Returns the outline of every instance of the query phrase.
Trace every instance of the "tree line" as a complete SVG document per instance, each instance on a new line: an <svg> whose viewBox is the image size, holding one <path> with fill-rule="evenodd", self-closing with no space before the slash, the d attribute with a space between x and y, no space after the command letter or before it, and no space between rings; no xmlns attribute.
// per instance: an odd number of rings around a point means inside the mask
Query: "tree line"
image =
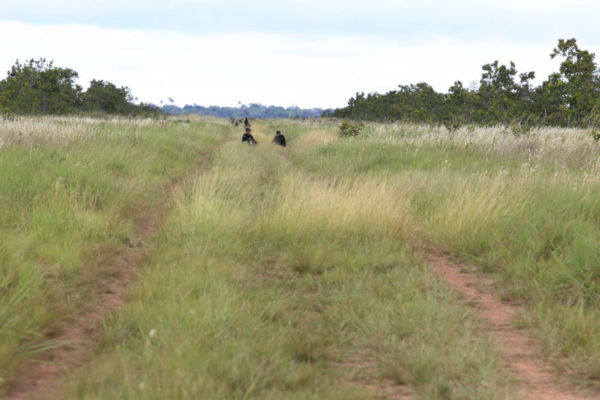
<svg viewBox="0 0 600 400"><path fill-rule="evenodd" d="M13 114L20 115L65 114L82 113L99 113L129 115L152 115L162 112L156 107L146 103L134 104L134 98L128 87L118 87L112 83L102 80L92 80L87 90L75 83L79 73L72 69L54 66L52 61L48 62L42 58L38 60L32 59L22 64L17 60L8 72L6 78L0 81L0 113L7 115Z"/></svg>
<svg viewBox="0 0 600 400"><path fill-rule="evenodd" d="M468 89L458 80L449 88L448 93L438 93L426 82L401 86L384 94L374 93L358 93L350 99L346 107L323 113L323 115L356 120L421 122L443 124L451 130L466 124L494 125L501 124L526 128L535 125L570 127L597 127L600 123L600 72L595 61L595 54L580 48L575 38L566 40L560 39L550 55L553 60L556 56L562 60L559 71L551 74L538 86L533 86L534 72L518 73L515 64L502 65L497 61L484 65L478 87Z"/></svg>
<svg viewBox="0 0 600 400"><path fill-rule="evenodd" d="M324 110L320 108L304 109L294 106L285 108L280 106L266 106L259 103L252 103L248 105L243 104L238 107L228 107L191 105L186 105L181 108L174 105L165 105L160 108L165 112L171 114L196 114L206 116L211 116L225 118L250 118L254 119L259 118L313 118L320 117Z"/></svg>

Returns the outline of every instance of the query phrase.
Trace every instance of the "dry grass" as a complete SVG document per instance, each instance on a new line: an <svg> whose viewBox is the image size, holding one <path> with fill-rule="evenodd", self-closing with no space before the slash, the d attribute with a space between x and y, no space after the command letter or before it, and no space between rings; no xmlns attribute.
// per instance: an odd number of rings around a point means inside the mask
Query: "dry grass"
<svg viewBox="0 0 600 400"><path fill-rule="evenodd" d="M485 155L502 159L515 157L532 164L541 162L551 164L560 168L571 168L596 174L600 169L600 146L593 138L589 129L535 128L526 134L518 135L513 134L509 128L501 126L491 127L464 127L451 133L443 127L435 127L424 125L390 124L368 124L365 130L367 140L375 140L392 144L409 144L418 147L422 146L449 147L460 149L476 148Z"/></svg>

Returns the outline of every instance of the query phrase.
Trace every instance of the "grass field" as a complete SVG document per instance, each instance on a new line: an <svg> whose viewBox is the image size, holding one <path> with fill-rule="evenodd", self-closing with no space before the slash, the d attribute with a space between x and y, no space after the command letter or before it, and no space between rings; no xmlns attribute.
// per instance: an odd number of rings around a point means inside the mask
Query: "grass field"
<svg viewBox="0 0 600 400"><path fill-rule="evenodd" d="M291 399L404 398L427 399L515 399L514 382L476 313L424 262L428 251L445 251L475 266L492 278L501 297L524 306L515 324L540 344L540 352L566 381L597 390L600 386L600 258L599 147L585 131L541 130L517 137L501 128L465 128L451 135L436 127L367 124L362 137L339 139L335 123L300 121L257 121L252 128L259 146L241 145L240 132L221 120L128 121L56 118L7 122L0 126L0 257L0 382L5 390L51 342L52 329L88 301L87 289L111 271L95 271L93 259L107 249L136 243L135 222L145 208L165 210L158 235L145 245L150 250L138 279L129 288L126 304L105 318L101 337L88 364L69 373L61 387L64 398L107 399ZM268 144L275 129L282 129L289 145L285 149ZM165 189L182 176L174 191ZM197 166L210 153L210 162Z"/></svg>
<svg viewBox="0 0 600 400"><path fill-rule="evenodd" d="M158 207L166 200L163 188L193 165L202 147L217 141L222 126L218 124L204 124L194 127L177 121L165 123L145 121L76 119L72 118L42 118L0 122L0 285L0 388L5 389L35 355L59 344L51 339L58 322L73 315L89 301L90 287L114 273L110 266L98 266L97 259L108 252L131 246L136 240L133 223L142 208Z"/></svg>

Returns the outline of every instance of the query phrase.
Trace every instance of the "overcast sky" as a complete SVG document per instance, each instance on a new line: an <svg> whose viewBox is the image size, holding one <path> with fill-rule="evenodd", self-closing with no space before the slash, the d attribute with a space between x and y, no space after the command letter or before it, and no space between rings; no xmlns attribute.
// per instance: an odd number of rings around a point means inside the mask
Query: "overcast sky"
<svg viewBox="0 0 600 400"><path fill-rule="evenodd" d="M454 0L395 0L266 0L250 1L228 0L0 0L0 77L16 62L43 57L54 62L56 66L72 68L79 72L81 85L87 87L91 79L104 79L121 86L128 86L141 101L158 103L172 97L176 104L224 105L258 102L268 105L311 107L342 107L356 91L384 93L402 84L426 82L444 93L457 79L467 85L480 79L482 65L498 59L503 64L514 61L520 72L535 70L539 82L558 69L559 61L548 58L559 38L577 38L579 46L600 55L600 1L594 0Z"/></svg>

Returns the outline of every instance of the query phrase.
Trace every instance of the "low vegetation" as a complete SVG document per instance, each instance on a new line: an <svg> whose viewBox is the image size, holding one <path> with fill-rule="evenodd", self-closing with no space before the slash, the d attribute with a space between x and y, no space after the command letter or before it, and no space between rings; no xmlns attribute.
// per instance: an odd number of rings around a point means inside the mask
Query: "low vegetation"
<svg viewBox="0 0 600 400"><path fill-rule="evenodd" d="M506 381L487 338L478 336L478 324L471 314L406 244L408 210L396 207L407 200L398 185L380 180L322 178L291 165L283 149L265 146L251 147L238 143L237 133L233 142L221 147L211 168L188 182L187 189L177 195L177 205L162 229L160 245L132 293L132 302L109 320L97 359L90 368L71 378L71 394L86 398L200 398L313 399L383 398L407 395L419 398L498 398ZM257 127L259 144L267 142Z"/></svg>
<svg viewBox="0 0 600 400"><path fill-rule="evenodd" d="M339 127L339 135L342 137L354 137L360 134L363 127L363 123L359 122L351 122L347 120L343 120Z"/></svg>
<svg viewBox="0 0 600 400"><path fill-rule="evenodd" d="M532 129L517 135L512 128L459 126L456 130L422 125L365 123L359 136L340 138L338 121L252 121L258 147L240 144L241 133L225 121L55 119L8 121L2 127L0 198L2 225L0 313L0 374L7 389L12 377L48 346L47 338L53 324L84 301L79 284L89 274L85 265L107 246L127 246L136 239L131 225L137 210L156 203L168 209L141 273L128 292L128 302L106 320L91 363L70 372L64 385L66 398L208 398L227 399L332 398L500 399L515 398L513 377L507 375L498 352L474 312L423 261L428 251L444 251L473 265L489 276L504 299L524 306L515 324L541 345L541 352L566 382L600 391L600 283L599 147L588 129ZM164 186L193 167L198 154L222 139L209 163L183 179L175 192L167 196ZM268 145L276 127L286 136L288 148Z"/></svg>
<svg viewBox="0 0 600 400"><path fill-rule="evenodd" d="M5 390L36 354L61 344L52 340L53 333L59 322L66 320L82 308L89 299L90 287L105 279L110 279L112 266L100 266L98 260L108 252L136 245L135 219L143 208L159 208L165 199L164 187L194 165L202 147L215 142L222 127L220 123L185 124L175 121L161 123L149 120L54 118L45 117L0 121L0 394Z"/></svg>
<svg viewBox="0 0 600 400"><path fill-rule="evenodd" d="M552 360L561 372L576 375L577 380L591 386L599 387L600 314L595 300L600 294L598 266L600 231L598 224L600 212L599 148L586 130L534 129L526 136L514 136L508 128L466 129L451 133L444 130L419 126L370 124L365 127L366 136L349 141L335 141L332 136L323 142L297 148L292 156L296 163L316 174L341 179L383 179L399 186L407 200L397 206L399 210L409 210L411 231L406 240L421 246L446 250L474 264L497 279L504 298L526 306L520 318L522 326L530 328L543 347L543 353Z"/></svg>

